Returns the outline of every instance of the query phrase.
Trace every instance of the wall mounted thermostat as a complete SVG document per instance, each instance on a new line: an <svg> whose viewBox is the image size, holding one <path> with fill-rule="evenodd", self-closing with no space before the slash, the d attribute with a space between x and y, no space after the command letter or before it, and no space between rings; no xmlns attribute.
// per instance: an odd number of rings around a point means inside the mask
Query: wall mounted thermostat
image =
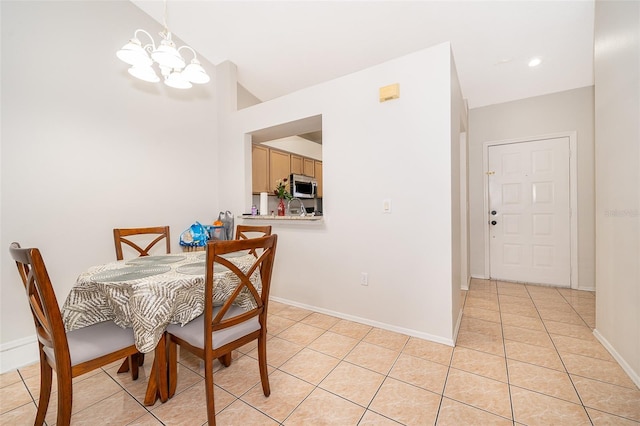
<svg viewBox="0 0 640 426"><path fill-rule="evenodd" d="M382 87L379 90L379 102L383 102L399 98L399 83L394 84Z"/></svg>

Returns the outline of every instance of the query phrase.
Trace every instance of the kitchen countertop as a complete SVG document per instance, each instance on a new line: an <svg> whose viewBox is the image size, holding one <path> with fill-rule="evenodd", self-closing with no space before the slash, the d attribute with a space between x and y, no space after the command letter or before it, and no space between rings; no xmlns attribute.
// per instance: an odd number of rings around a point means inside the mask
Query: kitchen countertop
<svg viewBox="0 0 640 426"><path fill-rule="evenodd" d="M250 215L241 215L237 218L252 220L265 220L269 221L274 220L282 221L282 220L305 221L316 221L321 220L324 216L309 216L311 215L303 216L296 215L294 216L288 216L266 215L258 215L254 216Z"/></svg>

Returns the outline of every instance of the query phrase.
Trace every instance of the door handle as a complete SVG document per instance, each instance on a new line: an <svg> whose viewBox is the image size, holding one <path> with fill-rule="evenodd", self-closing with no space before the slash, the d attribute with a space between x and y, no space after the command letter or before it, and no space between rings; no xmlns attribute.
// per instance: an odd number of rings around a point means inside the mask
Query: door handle
<svg viewBox="0 0 640 426"><path fill-rule="evenodd" d="M494 220L490 222L492 226L493 225L496 225L497 223L498 222Z"/></svg>
<svg viewBox="0 0 640 426"><path fill-rule="evenodd" d="M495 216L497 213L495 210L492 210L491 213L491 215Z"/></svg>

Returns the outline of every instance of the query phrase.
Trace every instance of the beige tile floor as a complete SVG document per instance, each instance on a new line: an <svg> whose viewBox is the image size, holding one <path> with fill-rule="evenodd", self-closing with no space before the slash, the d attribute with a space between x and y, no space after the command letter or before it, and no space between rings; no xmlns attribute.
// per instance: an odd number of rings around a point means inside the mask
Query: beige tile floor
<svg viewBox="0 0 640 426"><path fill-rule="evenodd" d="M592 334L595 321L594 293L491 281L473 280L469 291L463 292L464 311L456 348L451 347L274 302L270 306L268 353L272 394L268 399L263 396L259 380L255 343L235 352L232 366L226 369L216 364L216 418L219 425L564 425L640 425L640 391ZM117 364L76 379L72 425L89 425L204 425L206 421L202 364L197 359L183 354L180 361L178 392L168 403L147 407L142 405L150 362L148 357L138 381L133 382L127 374L116 374ZM0 425L33 424L38 393L38 367L31 366L0 376ZM47 417L48 425L55 422L55 393Z"/></svg>

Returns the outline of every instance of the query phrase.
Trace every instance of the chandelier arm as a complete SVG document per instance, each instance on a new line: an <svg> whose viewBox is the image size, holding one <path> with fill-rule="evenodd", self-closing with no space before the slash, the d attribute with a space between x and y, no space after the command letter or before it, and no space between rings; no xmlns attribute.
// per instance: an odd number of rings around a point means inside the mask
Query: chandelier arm
<svg viewBox="0 0 640 426"><path fill-rule="evenodd" d="M134 38L138 38L138 34L139 32L143 33L149 38L151 42L150 43L143 46L144 50L149 50L150 52L156 49L155 43L153 37L146 31L142 29L137 29L134 33Z"/></svg>
<svg viewBox="0 0 640 426"><path fill-rule="evenodd" d="M181 49L186 49L190 50L193 54L194 58L192 58L197 60L197 55L195 50L189 46L187 45L185 45L178 48L177 50L179 53Z"/></svg>

